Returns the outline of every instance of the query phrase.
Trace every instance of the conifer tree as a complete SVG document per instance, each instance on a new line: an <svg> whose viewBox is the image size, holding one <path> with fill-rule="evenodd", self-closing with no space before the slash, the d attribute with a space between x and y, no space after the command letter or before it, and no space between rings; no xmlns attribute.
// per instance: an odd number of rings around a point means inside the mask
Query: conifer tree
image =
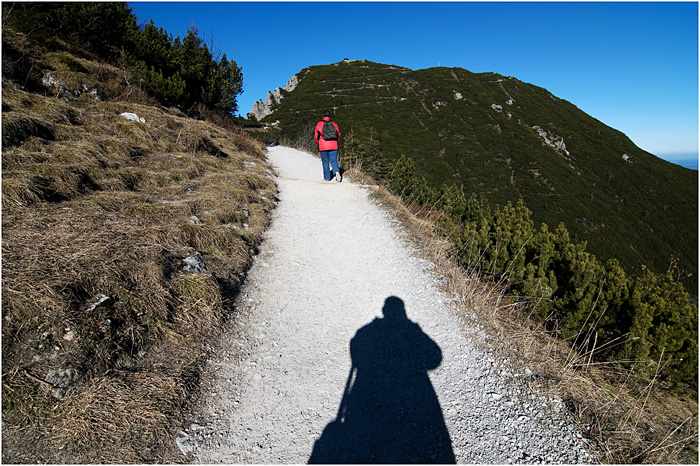
<svg viewBox="0 0 700 466"><path fill-rule="evenodd" d="M413 159L409 158L402 154L400 158L395 164L390 177L390 187L393 192L403 198L411 197L416 181L415 172L415 164Z"/></svg>

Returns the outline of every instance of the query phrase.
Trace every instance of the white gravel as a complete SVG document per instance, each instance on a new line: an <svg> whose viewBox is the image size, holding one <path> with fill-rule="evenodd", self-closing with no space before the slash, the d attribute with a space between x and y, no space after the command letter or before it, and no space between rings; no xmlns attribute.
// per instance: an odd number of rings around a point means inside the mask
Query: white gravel
<svg viewBox="0 0 700 466"><path fill-rule="evenodd" d="M177 443L199 463L245 463L370 462L545 463L593 463L563 404L527 390L528 369L514 370L472 342L479 330L461 328L430 262L420 259L407 240L399 223L370 197L370 191L350 182L323 182L320 161L306 153L280 146L269 149L269 159L278 172L279 205L238 301L237 329L222 340L216 358L209 362L211 385L196 412L196 420L181 435ZM386 302L396 305L387 318L382 313ZM333 422L341 409L342 421ZM353 362L349 348L353 339ZM403 302L405 317L398 310Z"/></svg>

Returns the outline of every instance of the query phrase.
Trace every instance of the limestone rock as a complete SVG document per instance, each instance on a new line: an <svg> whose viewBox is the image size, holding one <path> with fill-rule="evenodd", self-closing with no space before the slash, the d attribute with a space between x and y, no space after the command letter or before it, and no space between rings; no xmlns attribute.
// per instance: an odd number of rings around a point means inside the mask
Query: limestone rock
<svg viewBox="0 0 700 466"><path fill-rule="evenodd" d="M281 88L278 87L273 91L268 92L264 101L262 99L257 101L254 103L250 113L259 121L266 116L272 113L272 106L281 101L283 97L281 92ZM295 89L299 81L297 75L293 75L283 88L285 91L290 92Z"/></svg>
<svg viewBox="0 0 700 466"><path fill-rule="evenodd" d="M140 117L134 113L128 112L124 112L120 114L120 116L128 120L143 123L147 122L144 118Z"/></svg>
<svg viewBox="0 0 700 466"><path fill-rule="evenodd" d="M202 256L198 251L195 254L184 259L182 261L184 264L183 270L186 272L195 273L202 273L206 271L206 267L203 260Z"/></svg>

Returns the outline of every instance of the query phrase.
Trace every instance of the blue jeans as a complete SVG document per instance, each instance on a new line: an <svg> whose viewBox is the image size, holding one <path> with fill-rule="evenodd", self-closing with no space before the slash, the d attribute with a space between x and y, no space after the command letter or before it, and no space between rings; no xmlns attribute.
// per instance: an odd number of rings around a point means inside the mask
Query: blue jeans
<svg viewBox="0 0 700 466"><path fill-rule="evenodd" d="M320 151L321 158L323 167L323 172L324 180L331 180L331 169L333 170L332 173L339 173L339 169L337 160L338 150L331 150L327 151Z"/></svg>

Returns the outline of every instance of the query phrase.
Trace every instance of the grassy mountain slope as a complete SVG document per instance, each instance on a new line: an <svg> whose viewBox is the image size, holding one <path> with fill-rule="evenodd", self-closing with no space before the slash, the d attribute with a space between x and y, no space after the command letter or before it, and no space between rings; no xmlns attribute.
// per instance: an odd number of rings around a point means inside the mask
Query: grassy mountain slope
<svg viewBox="0 0 700 466"><path fill-rule="evenodd" d="M403 154L415 160L417 174L434 186L455 183L466 194L475 193L488 202L500 205L522 198L537 222L544 222L553 227L564 221L574 240L587 242L588 250L603 260L616 256L633 273L646 266L655 271L666 270L674 257L678 259L681 269L693 275L684 281L694 295L697 284L697 172L676 166L638 148L630 139L542 88L493 73L476 74L460 68L433 68L414 71L406 68L363 61L351 61L307 68L298 73L299 83L292 92L282 91L283 98L263 122L279 121L283 133L290 138L309 131L325 109L331 109L344 134L351 130L359 137L367 137L371 127L376 132L382 157L392 164Z"/></svg>
<svg viewBox="0 0 700 466"><path fill-rule="evenodd" d="M182 417L199 390L201 371L212 341L234 314L232 303L266 229L277 191L265 159L265 148L234 126L192 119L177 109L162 107L126 79L128 73L55 40L50 52L27 42L23 36L6 27L3 31L2 139L2 459L6 463L171 463L187 461L175 445L175 437L184 424ZM125 119L123 112L135 113L140 120ZM5 55L10 46L16 55Z"/></svg>

